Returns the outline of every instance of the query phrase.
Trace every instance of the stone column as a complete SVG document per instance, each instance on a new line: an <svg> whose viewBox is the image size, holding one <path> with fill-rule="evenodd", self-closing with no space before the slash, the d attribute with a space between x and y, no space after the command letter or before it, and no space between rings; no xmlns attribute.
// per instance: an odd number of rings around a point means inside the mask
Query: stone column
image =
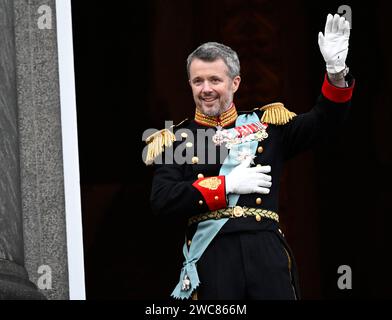
<svg viewBox="0 0 392 320"><path fill-rule="evenodd" d="M0 7L0 299L41 299L45 296L38 292L34 284L30 282L24 265L23 223L21 205L20 172L18 128L18 120L16 86L16 75L14 35L14 9L12 0L0 0Z"/></svg>
<svg viewBox="0 0 392 320"><path fill-rule="evenodd" d="M59 85L58 55L56 21L56 0L14 0L16 61L18 114L19 118L19 132L20 166L24 242L25 266L31 281L38 285L41 292L50 300L69 300L68 260L67 249L64 183L61 116ZM39 25L40 19L45 13L52 22L43 27ZM48 275L47 282L39 281Z"/></svg>
<svg viewBox="0 0 392 320"><path fill-rule="evenodd" d="M0 299L69 299L69 287L65 203L61 118L55 0L0 0ZM42 14L46 14L52 22L42 27Z"/></svg>

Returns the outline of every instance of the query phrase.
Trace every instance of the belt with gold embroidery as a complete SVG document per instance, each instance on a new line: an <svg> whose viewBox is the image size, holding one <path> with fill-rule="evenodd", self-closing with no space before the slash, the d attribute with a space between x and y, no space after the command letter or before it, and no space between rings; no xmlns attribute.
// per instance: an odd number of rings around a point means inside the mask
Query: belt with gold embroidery
<svg viewBox="0 0 392 320"><path fill-rule="evenodd" d="M252 208L237 206L231 207L214 211L212 211L194 216L188 219L188 226L192 225L192 224L211 219L233 218L250 217L255 217L256 221L260 222L264 218L268 218L274 220L279 223L279 218L278 214L272 211L258 208Z"/></svg>

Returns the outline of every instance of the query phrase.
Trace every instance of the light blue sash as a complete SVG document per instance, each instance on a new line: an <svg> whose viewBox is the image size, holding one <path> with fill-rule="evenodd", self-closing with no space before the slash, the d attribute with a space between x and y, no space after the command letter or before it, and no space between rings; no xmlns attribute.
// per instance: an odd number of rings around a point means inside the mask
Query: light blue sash
<svg viewBox="0 0 392 320"><path fill-rule="evenodd" d="M194 290L199 286L200 282L197 272L196 264L210 243L228 220L227 218L216 220L207 220L199 223L196 231L193 237L191 245L188 252L187 242L183 245L183 253L185 260L181 273L179 282L172 293L171 296L177 299L186 299L190 298ZM219 175L224 176L228 175L240 162L239 157L240 152L244 152L245 151L251 155L255 155L258 144L258 141L249 141L237 145L233 145L220 170ZM236 126L241 126L259 121L259 119L256 113L251 113L253 114L239 116L236 121ZM234 194L228 194L228 207L233 207L236 205L240 195ZM184 290L184 282L187 286Z"/></svg>

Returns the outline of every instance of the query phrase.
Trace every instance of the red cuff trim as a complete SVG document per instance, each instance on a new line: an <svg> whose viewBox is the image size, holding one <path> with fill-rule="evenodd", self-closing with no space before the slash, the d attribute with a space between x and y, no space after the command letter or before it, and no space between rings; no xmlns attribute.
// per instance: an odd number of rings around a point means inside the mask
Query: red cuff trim
<svg viewBox="0 0 392 320"><path fill-rule="evenodd" d="M322 89L322 94L328 99L336 103L344 103L349 101L352 97L354 87L355 83L353 81L353 83L350 87L346 88L340 88L333 85L329 82L327 74L326 73Z"/></svg>
<svg viewBox="0 0 392 320"><path fill-rule="evenodd" d="M201 193L203 197L205 202L210 210L212 211L228 207L226 201L225 182L225 176L219 176L215 177L203 178L198 180L193 183L193 186Z"/></svg>

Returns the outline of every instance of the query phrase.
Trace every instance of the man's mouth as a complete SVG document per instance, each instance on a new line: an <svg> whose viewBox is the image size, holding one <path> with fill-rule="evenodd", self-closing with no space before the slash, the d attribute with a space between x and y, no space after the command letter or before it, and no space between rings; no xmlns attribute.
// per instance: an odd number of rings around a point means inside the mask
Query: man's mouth
<svg viewBox="0 0 392 320"><path fill-rule="evenodd" d="M207 97L205 98L200 98L204 101L207 102L211 102L217 99L214 97Z"/></svg>

